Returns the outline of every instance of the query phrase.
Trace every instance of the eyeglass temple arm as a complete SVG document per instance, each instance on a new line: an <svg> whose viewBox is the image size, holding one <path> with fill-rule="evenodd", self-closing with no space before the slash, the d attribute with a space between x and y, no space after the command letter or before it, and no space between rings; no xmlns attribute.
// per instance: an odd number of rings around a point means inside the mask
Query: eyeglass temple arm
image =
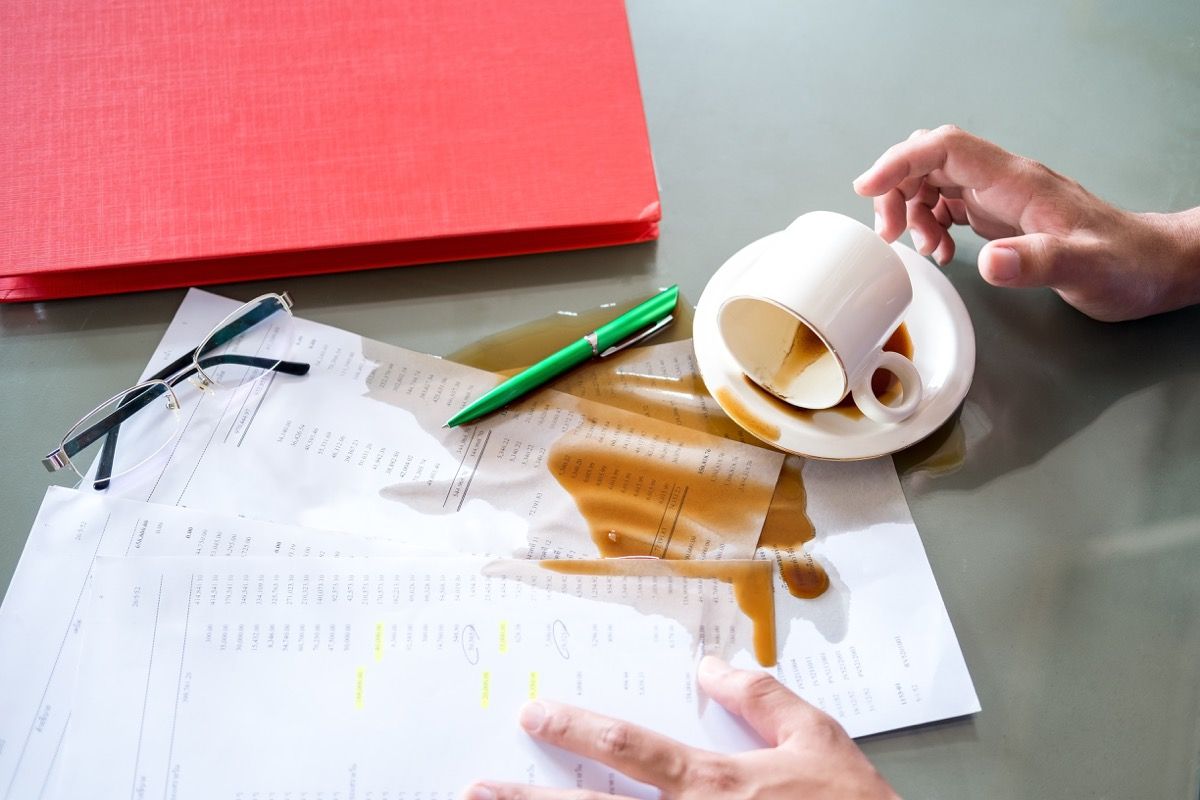
<svg viewBox="0 0 1200 800"><path fill-rule="evenodd" d="M128 414L112 415L63 444L63 450L67 449L67 443L76 442L98 428L102 428L88 443L107 433L107 437L103 444L93 486L97 490L107 489L110 484L120 424L150 401L146 400ZM286 361L276 362L272 359L235 354L227 354L200 358L200 367L207 367L228 364L256 367L286 374L301 376L309 373L310 367L309 363ZM187 366L194 358L189 352L150 378L161 380ZM167 383L174 386L196 373L194 364L183 372L171 378ZM118 410L136 401L141 396L127 396L118 406ZM75 452L82 448L85 444L78 447Z"/></svg>

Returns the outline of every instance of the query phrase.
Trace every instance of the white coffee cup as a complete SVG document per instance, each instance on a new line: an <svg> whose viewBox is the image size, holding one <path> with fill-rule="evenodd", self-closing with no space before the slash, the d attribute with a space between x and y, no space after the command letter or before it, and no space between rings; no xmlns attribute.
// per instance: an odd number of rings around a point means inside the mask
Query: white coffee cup
<svg viewBox="0 0 1200 800"><path fill-rule="evenodd" d="M901 354L883 350L883 345L899 325L912 300L912 285L901 259L874 231L850 217L820 210L800 216L773 241L737 279L718 309L717 322L720 336L739 367L755 383L791 405L811 409L831 408L850 394L866 418L885 424L898 422L913 414L922 397L922 380L915 365ZM899 403L887 406L876 397L870 385L877 369L893 373L903 389Z"/></svg>

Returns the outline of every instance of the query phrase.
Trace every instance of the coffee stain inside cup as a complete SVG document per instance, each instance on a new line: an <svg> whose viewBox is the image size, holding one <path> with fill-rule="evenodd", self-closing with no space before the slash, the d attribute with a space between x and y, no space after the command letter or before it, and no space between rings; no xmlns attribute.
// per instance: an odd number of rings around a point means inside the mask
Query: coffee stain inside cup
<svg viewBox="0 0 1200 800"><path fill-rule="evenodd" d="M813 422L815 415L833 413L854 420L866 419L849 394L834 406L824 409L805 409L786 403L747 377L742 376L746 385L772 405L777 414L807 423ZM749 409L732 390L722 387L717 394L717 400L732 418L756 436L768 442L778 441L781 431L777 424L762 419ZM877 398L887 406L899 399L902 389L900 383L890 372L878 369L872 377L872 390ZM906 325L902 323L883 345L883 350L898 353L909 359L913 359L915 349Z"/></svg>
<svg viewBox="0 0 1200 800"><path fill-rule="evenodd" d="M790 345L779 366L765 382L768 389L781 397L791 396L794 385L801 380L804 373L825 357L832 357L829 349L823 340L803 322L797 321Z"/></svg>
<svg viewBox="0 0 1200 800"><path fill-rule="evenodd" d="M542 568L562 574L593 576L623 576L647 571L660 572L686 578L710 578L731 584L734 597L741 612L752 622L755 657L761 666L769 668L777 664L773 575L769 562L749 560L703 561L663 561L631 559L584 560L565 559L538 561Z"/></svg>

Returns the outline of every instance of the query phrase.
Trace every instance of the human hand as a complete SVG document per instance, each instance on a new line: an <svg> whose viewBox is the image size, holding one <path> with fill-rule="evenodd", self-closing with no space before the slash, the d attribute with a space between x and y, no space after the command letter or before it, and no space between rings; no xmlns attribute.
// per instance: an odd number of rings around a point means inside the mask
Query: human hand
<svg viewBox="0 0 1200 800"><path fill-rule="evenodd" d="M701 688L728 710L744 718L769 747L730 756L690 747L641 727L570 706L542 701L527 704L521 711L520 723L533 737L609 765L639 781L659 788L664 798L716 800L735 798L805 798L811 800L826 798L896 798L895 794L833 717L808 704L766 673L733 669L717 658L707 657L699 664L698 677ZM597 800L614 796L597 792L486 782L472 784L463 794L464 800Z"/></svg>
<svg viewBox="0 0 1200 800"><path fill-rule="evenodd" d="M979 254L978 270L993 285L1017 287L1048 286L1086 315L1105 321L1132 319L1200 302L1200 209L1174 214L1139 214L1123 211L1097 198L1074 181L1034 161L1015 155L951 125L929 131L921 130L889 149L853 183L856 193L874 198L877 232L890 243L909 227L917 250L945 266L956 251L950 227L968 223L979 235L992 240Z"/></svg>

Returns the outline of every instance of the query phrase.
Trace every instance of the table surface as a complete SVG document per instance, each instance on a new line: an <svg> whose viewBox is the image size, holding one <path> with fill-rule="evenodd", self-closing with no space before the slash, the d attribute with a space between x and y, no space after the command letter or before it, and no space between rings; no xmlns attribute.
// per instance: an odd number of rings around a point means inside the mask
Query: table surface
<svg viewBox="0 0 1200 800"><path fill-rule="evenodd" d="M871 205L853 194L849 182L889 145L918 128L953 122L1054 167L1114 203L1137 210L1176 210L1200 204L1200 2L1181 2L943 3L692 2L670 4L631 0L629 15L665 211L659 242L619 248L216 287L242 300L268 290L289 289L303 316L417 350L443 354L552 310L590 308L678 282L692 302L727 255L808 210L827 208L870 221ZM1198 797L1200 758L1200 308L1118 326L1092 322L1043 290L1000 290L982 283L973 267L981 241L967 233L947 273L971 312L979 345L974 383L960 414L938 440L896 458L903 485L984 707L975 717L869 738L861 745L902 794L913 797ZM184 293L180 290L0 307L0 465L0 587L7 586L48 480L37 461L80 414L136 379Z"/></svg>

